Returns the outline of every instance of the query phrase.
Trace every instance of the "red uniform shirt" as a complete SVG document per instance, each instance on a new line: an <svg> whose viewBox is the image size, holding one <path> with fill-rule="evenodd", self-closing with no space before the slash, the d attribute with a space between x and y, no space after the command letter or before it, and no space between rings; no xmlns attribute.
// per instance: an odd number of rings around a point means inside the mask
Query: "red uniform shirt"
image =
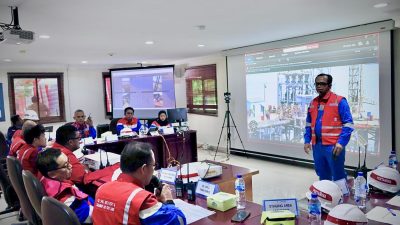
<svg viewBox="0 0 400 225"><path fill-rule="evenodd" d="M26 143L24 139L23 140L22 132L17 132L21 130L19 130L14 133L10 147L9 155L12 156L17 157L17 153Z"/></svg>
<svg viewBox="0 0 400 225"><path fill-rule="evenodd" d="M36 165L36 161L38 153L38 148L28 144L24 144L17 153L17 159L21 162L23 170L29 170L33 175L37 176L38 171Z"/></svg>
<svg viewBox="0 0 400 225"><path fill-rule="evenodd" d="M143 189L139 181L125 174L121 174L117 181L110 182L103 185L97 190L94 208L92 216L94 225L106 225L135 224L140 225L139 212L142 210L148 209L158 203L156 197L151 193Z"/></svg>

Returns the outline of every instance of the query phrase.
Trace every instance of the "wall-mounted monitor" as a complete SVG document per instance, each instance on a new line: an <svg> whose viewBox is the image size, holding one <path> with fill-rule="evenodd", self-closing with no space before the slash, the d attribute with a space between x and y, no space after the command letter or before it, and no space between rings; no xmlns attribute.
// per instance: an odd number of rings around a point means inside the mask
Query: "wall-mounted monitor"
<svg viewBox="0 0 400 225"><path fill-rule="evenodd" d="M167 65L165 66L143 67L131 68L110 69L112 88L112 106L113 118L124 117L124 109L129 106L135 109L135 116L140 119L155 118L157 117L159 111L163 109L176 108L174 80L174 65Z"/></svg>

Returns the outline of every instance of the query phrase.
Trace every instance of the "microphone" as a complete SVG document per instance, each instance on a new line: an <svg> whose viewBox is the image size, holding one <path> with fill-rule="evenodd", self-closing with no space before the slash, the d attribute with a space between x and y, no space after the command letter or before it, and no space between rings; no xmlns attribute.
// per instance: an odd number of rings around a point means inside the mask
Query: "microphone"
<svg viewBox="0 0 400 225"><path fill-rule="evenodd" d="M85 143L85 139L83 139L84 145L81 151L84 155L88 155L89 153L87 149L86 148Z"/></svg>
<svg viewBox="0 0 400 225"><path fill-rule="evenodd" d="M106 161L107 159L106 166L106 167L110 166L110 164L107 151L105 151L106 155Z"/></svg>
<svg viewBox="0 0 400 225"><path fill-rule="evenodd" d="M105 168L102 162L101 151L103 150L99 149L98 151L100 156L100 162L99 169L104 169Z"/></svg>
<svg viewBox="0 0 400 225"><path fill-rule="evenodd" d="M145 186L145 190L149 191L149 192L153 193L157 196L161 193L162 187L163 186L161 182L160 181L157 176L154 175L153 174L149 184ZM159 190L159 192L156 191Z"/></svg>
<svg viewBox="0 0 400 225"><path fill-rule="evenodd" d="M360 172L360 163L361 159L360 158L361 152L361 148L359 145L358 154L358 166L354 171L354 177L357 177L358 173L359 170Z"/></svg>
<svg viewBox="0 0 400 225"><path fill-rule="evenodd" d="M360 169L360 171L364 172L363 173L364 178L367 179L367 174L368 170L366 166L367 149L367 144L366 143L365 148L364 161L363 165Z"/></svg>

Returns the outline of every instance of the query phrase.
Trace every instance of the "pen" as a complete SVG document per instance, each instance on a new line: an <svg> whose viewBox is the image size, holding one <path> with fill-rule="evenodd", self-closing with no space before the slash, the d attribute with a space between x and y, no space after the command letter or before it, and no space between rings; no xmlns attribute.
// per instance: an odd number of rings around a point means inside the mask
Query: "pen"
<svg viewBox="0 0 400 225"><path fill-rule="evenodd" d="M392 209L388 208L387 209L393 216L397 216L396 215Z"/></svg>

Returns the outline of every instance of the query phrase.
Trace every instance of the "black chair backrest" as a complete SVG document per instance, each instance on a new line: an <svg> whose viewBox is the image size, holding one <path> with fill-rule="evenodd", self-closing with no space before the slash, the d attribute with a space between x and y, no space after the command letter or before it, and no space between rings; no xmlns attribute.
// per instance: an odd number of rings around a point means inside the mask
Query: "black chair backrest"
<svg viewBox="0 0 400 225"><path fill-rule="evenodd" d="M41 208L43 219L43 225L80 225L80 224L79 220L74 212L66 205L51 197L44 196L42 200Z"/></svg>
<svg viewBox="0 0 400 225"><path fill-rule="evenodd" d="M150 128L150 127L153 122L154 121L158 118L154 118L152 119L148 119L147 122L147 127Z"/></svg>
<svg viewBox="0 0 400 225"><path fill-rule="evenodd" d="M23 170L22 174L23 178L24 185L29 199L36 213L42 218L41 209L41 202L43 197L47 195L41 183L31 172L27 170Z"/></svg>
<svg viewBox="0 0 400 225"><path fill-rule="evenodd" d="M9 147L8 147L6 139L3 133L1 131L0 134L0 160L3 159L5 159L7 157L9 149Z"/></svg>
<svg viewBox="0 0 400 225"><path fill-rule="evenodd" d="M11 184L7 173L5 167L6 169L6 164L0 163L0 185L2 192L3 190L5 200L8 208L19 208L19 200L17 194L16 194L14 189Z"/></svg>
<svg viewBox="0 0 400 225"><path fill-rule="evenodd" d="M20 205L23 213L27 220L34 225L41 225L41 221L39 217L35 211L27 195L23 181L22 174L22 166L18 159L14 157L8 156L7 159L7 164L8 174L12 185L20 201Z"/></svg>
<svg viewBox="0 0 400 225"><path fill-rule="evenodd" d="M109 126L110 130L113 134L117 134L117 130L116 126L117 128L117 123L120 118L115 118L113 119L112 119Z"/></svg>
<svg viewBox="0 0 400 225"><path fill-rule="evenodd" d="M97 134L97 138L100 138L102 133L109 131L110 131L110 125L108 124L100 124L96 126Z"/></svg>

